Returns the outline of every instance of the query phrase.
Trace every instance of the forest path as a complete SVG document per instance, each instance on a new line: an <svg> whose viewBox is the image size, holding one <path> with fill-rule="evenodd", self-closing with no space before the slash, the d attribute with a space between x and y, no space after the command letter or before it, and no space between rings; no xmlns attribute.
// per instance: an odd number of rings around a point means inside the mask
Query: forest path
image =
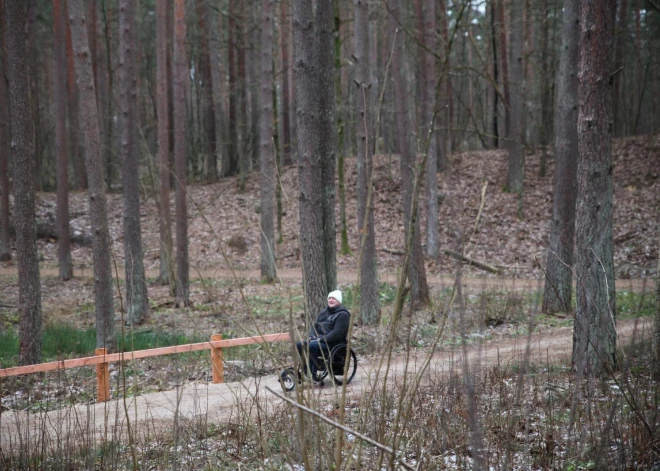
<svg viewBox="0 0 660 471"><path fill-rule="evenodd" d="M259 405L260 414L272 414L284 401L268 390L281 391L277 376L269 375L239 382L219 384L200 383L186 384L172 390L98 403L81 404L47 412L3 411L0 416L0 450L5 454L29 447L34 450L42 449L63 451L106 439L128 443L129 422L135 442L147 442L164 433L170 433L182 425L187 432L206 433L210 423L220 428L229 421L241 423L251 420ZM422 372L422 383L438 380L453 372L460 373L467 359L472 372L499 364L508 365L522 363L525 356L534 364L556 363L570 358L572 345L572 327L561 327L536 335L491 339L463 348L457 347L440 349L434 353L427 369L422 369L428 351L414 349L407 360L404 352L393 356L389 370L384 366L379 369L379 358L360 359L356 376L347 389L348 399L353 402L358 401L377 387L374 381L388 371L388 389L414 373ZM617 326L619 346L641 338L650 338L653 326L650 318L621 320ZM335 404L341 390L327 381L324 388L303 389L320 411L323 404ZM295 393L289 393L288 397L295 398Z"/></svg>
<svg viewBox="0 0 660 471"><path fill-rule="evenodd" d="M498 276L491 275L482 277L470 276L463 276L462 280L463 286L476 289L487 289L516 290L520 291L540 289L544 288L544 281L540 279L528 278L524 277ZM191 270L189 279L217 279L230 280L236 278L256 281L260 280L261 275L259 270L203 269L205 270ZM651 279L635 278L637 279L617 279L615 286L620 289L625 289L637 292L653 291L655 282ZM430 286L438 288L453 287L456 277L444 274L433 274L427 273L427 281ZM280 268L277 273L280 280L289 282L302 281L302 268ZM357 271L350 269L343 269L339 268L337 275L338 284L357 283ZM397 285L399 278L398 269L380 269L378 275L379 281ZM93 279L93 270L89 268L74 268L74 278ZM18 272L16 266L0 266L0 277L18 277ZM40 277L56 277L60 274L57 268L46 267L40 267ZM158 270L148 270L144 273L148 279L156 279L159 275ZM124 280L125 272L122 266L112 275Z"/></svg>

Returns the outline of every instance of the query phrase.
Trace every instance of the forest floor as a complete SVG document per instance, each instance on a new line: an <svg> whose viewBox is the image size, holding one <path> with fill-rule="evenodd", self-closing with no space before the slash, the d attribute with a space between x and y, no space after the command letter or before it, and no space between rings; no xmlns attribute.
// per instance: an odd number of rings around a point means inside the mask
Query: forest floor
<svg viewBox="0 0 660 471"><path fill-rule="evenodd" d="M285 331L304 325L296 167L281 171L283 216L280 242L275 249L280 283L266 285L259 283L259 207L258 174L247 178L244 191L239 191L238 178L224 179L215 184L189 185L189 224L192 309L175 309L167 287L156 283L159 262L157 209L152 181L143 180L141 220L151 313L139 332L181 332L193 338L208 339L211 333L223 332L224 338ZM552 178L555 162L549 158L546 176L539 176L539 154L526 156L523 217L518 217L516 196L505 191L507 163L505 151L485 151L451 155L451 171L438 175L440 194L440 247L459 251L476 260L498 267L500 274L487 273L472 266L463 266L462 285L466 289L468 329L476 339L488 339L491 351L520 347L527 320L542 290L546 251L545 247L552 210ZM617 290L651 294L658 260L660 195L660 136L616 140L614 148L614 249ZM156 396L184 390L178 386L190 383L191 391L227 388L222 397L240 397L246 381L261 382L279 387L273 375L289 353L285 348L277 359L246 360L245 352L225 367L228 385L208 385L208 360L185 367L169 357L144 361L136 394L149 393L144 401L158 403ZM94 327L92 252L89 245L73 245L74 279L65 283L57 279L57 240L41 237L38 242L41 264L44 324L64 323L81 329ZM380 281L393 286L398 278L404 244L400 181L397 156L377 155L374 167L376 241ZM429 307L413 314L416 346L427 345L448 305L456 274L456 261L443 253L437 260L427 260L426 267L433 300ZM345 300L351 298L357 267L356 172L355 159L346 159L346 211L351 255L338 255L338 286L345 291ZM44 402L63 405L88 400L95 385L93 375L77 375L61 384L39 384L32 392ZM18 328L18 282L15 261L0 264L0 332ZM391 314L392 286L381 293L383 325L356 327L355 340L366 367L374 362L369 356L382 339L385 322ZM115 187L108 195L109 219L116 278L123 279L123 241L121 191ZM570 346L570 315L546 318L534 330L541 337L559 338L557 361L564 357ZM75 235L91 234L86 192L74 192L70 198L71 227ZM26 408L20 382L4 381L3 407L14 410ZM36 212L43 223L53 224L55 216L55 193L39 193ZM118 282L115 291L117 324L120 328L123 285ZM448 318L448 334L451 339L459 335L459 319ZM365 370L361 368L353 388L365 386ZM620 327L629 330L635 321L623 320ZM5 411L1 424L11 426ZM198 399L191 399L190 407L197 407ZM123 393L113 390L114 398Z"/></svg>

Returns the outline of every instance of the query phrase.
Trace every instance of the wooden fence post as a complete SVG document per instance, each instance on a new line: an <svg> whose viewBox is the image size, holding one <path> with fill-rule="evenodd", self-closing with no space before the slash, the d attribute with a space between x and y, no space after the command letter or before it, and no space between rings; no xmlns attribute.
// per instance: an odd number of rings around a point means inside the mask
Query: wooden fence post
<svg viewBox="0 0 660 471"><path fill-rule="evenodd" d="M224 383L223 355L222 348L218 348L212 347L211 350L212 372L212 384ZM211 341L222 340L222 334L213 334L211 337Z"/></svg>
<svg viewBox="0 0 660 471"><path fill-rule="evenodd" d="M107 362L103 362L96 365L97 379L97 398L98 402L104 402L110 400L109 373L109 366ZM103 356L107 355L107 349L103 348L99 348L95 350L95 355L99 356Z"/></svg>

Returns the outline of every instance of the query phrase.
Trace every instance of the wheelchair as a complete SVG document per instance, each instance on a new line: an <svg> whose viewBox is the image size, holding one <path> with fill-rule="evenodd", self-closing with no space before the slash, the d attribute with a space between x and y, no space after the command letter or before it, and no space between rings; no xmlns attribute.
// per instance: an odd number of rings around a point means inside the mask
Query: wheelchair
<svg viewBox="0 0 660 471"><path fill-rule="evenodd" d="M357 357L354 351L350 349L350 360L344 369L347 351L347 344L340 344L333 347L330 351L329 358L319 357L316 364L322 365L316 372L315 377L311 378L314 382L320 382L330 375L336 385L341 386L345 384L349 384L353 379L357 370ZM279 376L280 383L284 391L292 391L299 384L303 382L305 376L304 369L307 367L301 362L297 372L293 367L286 368L282 371Z"/></svg>

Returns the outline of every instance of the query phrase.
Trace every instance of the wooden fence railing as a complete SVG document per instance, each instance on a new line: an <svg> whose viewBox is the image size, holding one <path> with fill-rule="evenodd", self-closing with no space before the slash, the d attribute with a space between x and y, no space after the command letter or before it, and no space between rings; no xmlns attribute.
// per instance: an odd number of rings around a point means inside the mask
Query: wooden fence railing
<svg viewBox="0 0 660 471"><path fill-rule="evenodd" d="M211 350L212 371L212 383L224 383L223 353L221 349L231 347L261 343L289 340L289 333L279 333L268 335L229 339L223 340L220 334L212 335L210 341L197 343L118 353L108 354L105 348L95 349L95 356L79 358L25 366L0 369L0 378L50 371L67 369L78 367L96 365L97 377L97 397L99 402L110 400L109 369L109 363L177 353L186 353L205 350Z"/></svg>

